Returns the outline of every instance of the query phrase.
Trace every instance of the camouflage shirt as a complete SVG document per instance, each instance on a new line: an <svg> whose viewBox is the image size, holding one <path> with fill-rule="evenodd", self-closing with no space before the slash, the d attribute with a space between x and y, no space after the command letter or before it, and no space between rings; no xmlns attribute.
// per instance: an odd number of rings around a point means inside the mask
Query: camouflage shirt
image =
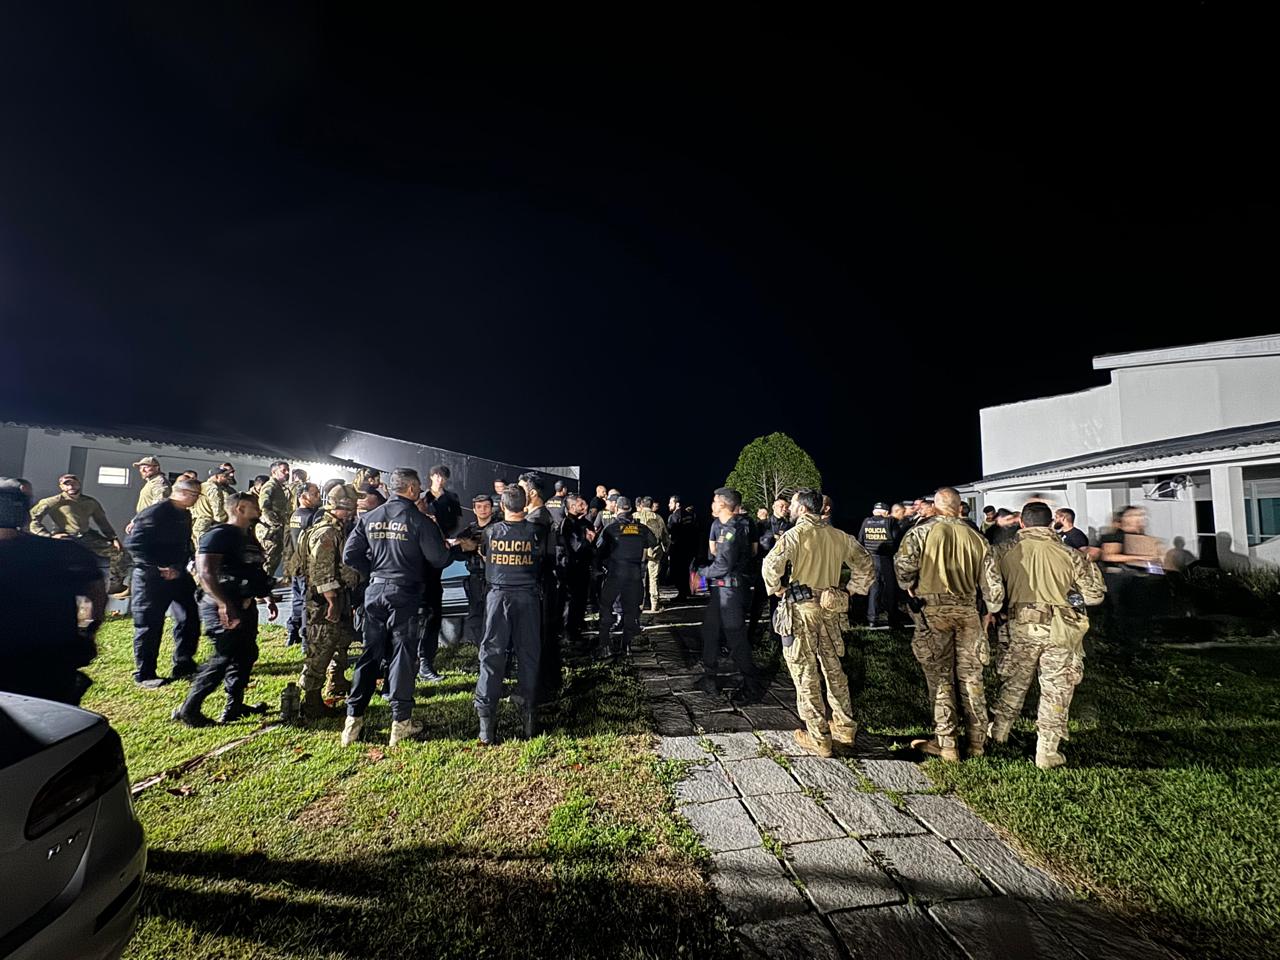
<svg viewBox="0 0 1280 960"><path fill-rule="evenodd" d="M318 514L313 524L304 531L299 538L299 550L305 551L305 564L303 572L307 579L309 589L320 595L345 589L352 589L359 585L360 579L358 572L341 562L342 552L346 537L346 525L327 510Z"/></svg>
<svg viewBox="0 0 1280 960"><path fill-rule="evenodd" d="M832 526L813 514L802 514L793 527L781 534L763 561L762 571L767 593L776 594L781 588L781 580L790 562L792 582L818 591L839 586L842 566L848 566L851 572L849 584L852 592L866 595L875 578L874 566L869 554L855 538Z"/></svg>
<svg viewBox="0 0 1280 960"><path fill-rule="evenodd" d="M1077 550L1067 547L1050 527L1032 527L1019 530L1015 539L996 549L997 565L1007 590L1008 606L1011 611L1020 606L1035 605L1064 608L1070 606L1066 595L1070 592L1080 592L1088 606L1100 604L1105 598L1105 587L1098 567Z"/></svg>
<svg viewBox="0 0 1280 960"><path fill-rule="evenodd" d="M657 513L651 510L642 509L635 512L635 518L643 523L652 530L658 542L658 550L653 552L656 554L648 559L655 560L661 555L669 552L671 545L670 536L665 523Z"/></svg>
<svg viewBox="0 0 1280 960"><path fill-rule="evenodd" d="M99 556L110 556L112 552L111 541L117 536L101 505L96 499L82 494L74 499L63 493L39 501L30 511L29 531L34 534L47 537L57 534L65 534L72 538L84 540L84 545Z"/></svg>
<svg viewBox="0 0 1280 960"><path fill-rule="evenodd" d="M169 498L172 491L171 485L164 473L159 473L144 482L140 491L134 513L139 513L146 508Z"/></svg>
<svg viewBox="0 0 1280 960"><path fill-rule="evenodd" d="M259 524L274 536L279 536L288 524L292 513L289 489L281 482L273 478L263 484L259 492L259 502L261 513Z"/></svg>
<svg viewBox="0 0 1280 960"><path fill-rule="evenodd" d="M202 484L200 496L191 509L194 540L198 543L199 538L214 525L228 522L228 515L225 502L233 490L229 485L220 485L211 480L207 480Z"/></svg>
<svg viewBox="0 0 1280 960"><path fill-rule="evenodd" d="M980 588L989 613L1000 611L1005 593L990 544L974 527L960 517L936 516L911 528L904 537L894 559L895 574L901 588L920 596L938 597L939 601L964 606L974 605Z"/></svg>

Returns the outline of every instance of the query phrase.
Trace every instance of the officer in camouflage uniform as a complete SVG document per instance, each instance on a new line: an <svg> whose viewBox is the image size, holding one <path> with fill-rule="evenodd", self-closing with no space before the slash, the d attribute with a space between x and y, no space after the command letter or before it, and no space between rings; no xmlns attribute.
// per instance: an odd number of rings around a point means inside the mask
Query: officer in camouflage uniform
<svg viewBox="0 0 1280 960"><path fill-rule="evenodd" d="M300 497L303 490L309 482L309 476L307 470L300 468L294 468L291 472L288 487L291 503L292 512L298 509Z"/></svg>
<svg viewBox="0 0 1280 960"><path fill-rule="evenodd" d="M306 616L306 588L305 559L298 547L303 534L319 516L323 502L320 489L317 485L308 481L303 483L296 492L296 506L292 513L286 533L287 539L286 560L283 574L290 580L291 590L290 613L286 624L287 630L286 646L301 645L304 658L307 651L305 630Z"/></svg>
<svg viewBox="0 0 1280 960"><path fill-rule="evenodd" d="M1024 506L1016 539L996 549L997 565L1006 588L1011 641L996 662L1001 682L989 735L998 742L1004 742L1021 710L1032 679L1039 675L1040 698L1037 722L1038 739L1035 764L1046 770L1066 763L1058 748L1060 741L1068 738L1068 713L1075 686L1083 679L1083 639L1090 625L1084 607L1101 604L1105 597L1105 588L1098 567L1077 550L1067 547L1052 528L1051 507L1041 502L1030 502Z"/></svg>
<svg viewBox="0 0 1280 960"><path fill-rule="evenodd" d="M832 741L851 748L856 734L849 689L841 661L845 648L842 629L847 620L848 594L839 588L842 565L851 570L847 592L866 594L875 578L872 559L856 539L822 521L822 496L813 489L801 489L791 499L790 515L795 525L781 534L764 560L762 572L767 593L783 598L779 612L790 615L791 629L783 634L783 654L797 691L797 709L807 728L794 734L796 741L806 749L826 758L832 756ZM792 571L790 587L781 585L789 563ZM830 725L826 719L828 703L831 716Z"/></svg>
<svg viewBox="0 0 1280 960"><path fill-rule="evenodd" d="M153 456L146 456L132 465L140 471L143 482L135 508L135 515L146 508L169 498L173 489L162 471L158 459Z"/></svg>
<svg viewBox="0 0 1280 960"><path fill-rule="evenodd" d="M316 719L325 714L322 690L330 665L336 661L338 675L345 663L347 651L356 638L353 621L352 592L360 583L360 573L342 563L342 551L357 506L345 486L340 485L331 489L326 507L300 535L297 544L300 574L306 582L305 627L307 641L305 657L299 683L303 693L302 713L306 719Z"/></svg>
<svg viewBox="0 0 1280 960"><path fill-rule="evenodd" d="M289 466L286 461L280 460L271 463L269 479L263 484L258 493L261 517L257 527L257 537L264 556L264 570L270 577L275 577L285 556L288 526L292 512L290 492L288 488Z"/></svg>
<svg viewBox="0 0 1280 960"><path fill-rule="evenodd" d="M659 612L659 579L663 558L670 552L671 538L664 521L654 510L653 497L645 496L640 498L640 507L635 514L635 518L646 525L654 534L658 545L646 552L647 581L646 586L649 613Z"/></svg>
<svg viewBox="0 0 1280 960"><path fill-rule="evenodd" d="M202 486L201 495L191 512L193 527L193 540L198 545L199 540L212 526L228 522L226 502L233 490L234 472L225 465L212 469L209 477Z"/></svg>
<svg viewBox="0 0 1280 960"><path fill-rule="evenodd" d="M60 495L40 500L30 511L29 532L39 536L76 540L93 554L106 586L109 579L113 555L121 549L121 544L100 503L94 498L82 494L80 480L74 474L66 474L59 478Z"/></svg>
<svg viewBox="0 0 1280 960"><path fill-rule="evenodd" d="M1004 590L989 543L975 528L960 518L960 496L953 488L941 488L935 493L932 518L915 526L905 536L893 562L899 585L921 608L912 610L917 625L912 650L922 667L933 706L936 740L914 740L911 746L950 762L960 761L958 738L960 727L955 687L967 718L968 754L972 757L983 755L987 728L987 712L982 670L991 658L988 640L976 606L979 589L990 614L1000 610L1004 600Z"/></svg>

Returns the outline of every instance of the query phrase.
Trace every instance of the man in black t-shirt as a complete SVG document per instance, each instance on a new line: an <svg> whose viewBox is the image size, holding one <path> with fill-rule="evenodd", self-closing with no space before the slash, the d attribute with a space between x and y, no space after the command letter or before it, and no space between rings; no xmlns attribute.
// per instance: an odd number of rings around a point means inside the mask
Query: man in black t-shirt
<svg viewBox="0 0 1280 960"><path fill-rule="evenodd" d="M94 636L102 620L106 601L105 586L95 556L75 541L32 536L21 531L29 521L30 499L15 480L0 479L0 690L77 705L90 682L77 669L89 663L95 655ZM78 625L79 602L81 595L92 602L91 621L82 633Z"/></svg>
<svg viewBox="0 0 1280 960"><path fill-rule="evenodd" d="M1072 509L1065 507L1058 509L1055 513L1054 529L1059 533L1065 545L1073 549L1087 551L1089 546L1088 535L1074 526L1075 513Z"/></svg>
<svg viewBox="0 0 1280 960"><path fill-rule="evenodd" d="M193 727L207 726L214 722L200 712L203 702L222 681L228 698L220 722L229 723L251 713L266 711L265 703L249 709L242 703L252 667L257 658L258 599L266 601L271 622L277 618L277 608L270 594L274 579L264 571L263 551L252 530L261 513L257 498L248 493L235 493L226 499L228 522L213 526L201 539L197 548L196 569L204 592L199 604L200 619L214 646L214 653L198 671L185 702L172 715L172 719Z"/></svg>

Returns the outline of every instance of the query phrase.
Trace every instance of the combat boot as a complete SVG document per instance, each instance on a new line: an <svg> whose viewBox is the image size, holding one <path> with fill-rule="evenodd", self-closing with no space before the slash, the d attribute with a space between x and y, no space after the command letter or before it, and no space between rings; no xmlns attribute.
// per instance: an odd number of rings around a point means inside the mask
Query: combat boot
<svg viewBox="0 0 1280 960"><path fill-rule="evenodd" d="M174 710L171 714L171 719L193 728L205 727L214 725L214 721L197 710L190 710L184 706Z"/></svg>
<svg viewBox="0 0 1280 960"><path fill-rule="evenodd" d="M955 746L942 746L934 739L918 739L911 741L911 747L929 756L939 757L946 762L960 762L959 749Z"/></svg>
<svg viewBox="0 0 1280 960"><path fill-rule="evenodd" d="M982 758L985 754L985 740L975 740L971 738L967 745L966 755L970 759Z"/></svg>
<svg viewBox="0 0 1280 960"><path fill-rule="evenodd" d="M359 741L364 723L363 717L347 716L341 735L341 742L344 747L352 745Z"/></svg>
<svg viewBox="0 0 1280 960"><path fill-rule="evenodd" d="M856 723L851 728L838 730L833 729L831 735L833 749L838 752L849 753L853 752L857 729Z"/></svg>
<svg viewBox="0 0 1280 960"><path fill-rule="evenodd" d="M1059 737L1041 734L1038 738L1035 762L1036 766L1041 769L1052 769L1066 763L1065 757L1058 751Z"/></svg>
<svg viewBox="0 0 1280 960"><path fill-rule="evenodd" d="M320 689L316 688L305 692L301 707L301 717L305 720L317 720L332 714L333 710L325 705Z"/></svg>
<svg viewBox="0 0 1280 960"><path fill-rule="evenodd" d="M414 738L423 731L423 722L416 720L409 719L400 721L393 721L390 736L389 746L395 746L402 740Z"/></svg>
<svg viewBox="0 0 1280 960"><path fill-rule="evenodd" d="M478 740L481 745L488 746L492 746L496 744L496 727L495 718L488 716L481 716L479 719L479 729Z"/></svg>
<svg viewBox="0 0 1280 960"><path fill-rule="evenodd" d="M799 745L807 751L815 754L820 757L829 758L833 756L832 742L829 736L819 739L812 736L805 730L796 730L793 737Z"/></svg>

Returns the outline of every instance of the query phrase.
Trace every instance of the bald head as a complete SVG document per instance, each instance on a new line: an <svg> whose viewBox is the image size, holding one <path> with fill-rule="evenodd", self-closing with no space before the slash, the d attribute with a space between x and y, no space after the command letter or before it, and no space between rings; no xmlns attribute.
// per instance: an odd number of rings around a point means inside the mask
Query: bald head
<svg viewBox="0 0 1280 960"><path fill-rule="evenodd" d="M952 517L958 517L960 513L961 499L959 494L954 488L944 487L937 490L934 497L934 510L940 515Z"/></svg>

